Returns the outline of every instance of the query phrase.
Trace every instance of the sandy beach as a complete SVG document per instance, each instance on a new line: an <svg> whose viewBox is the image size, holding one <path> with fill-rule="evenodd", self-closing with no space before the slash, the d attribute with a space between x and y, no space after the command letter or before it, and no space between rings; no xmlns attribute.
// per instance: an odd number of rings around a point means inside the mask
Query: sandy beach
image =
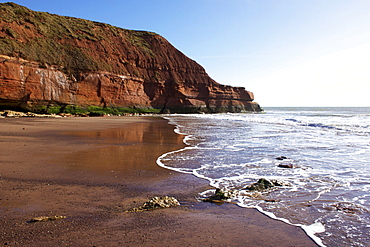
<svg viewBox="0 0 370 247"><path fill-rule="evenodd" d="M156 160L161 154L184 147L183 136L174 133L174 128L161 117L147 117L47 118L0 118L0 244L11 246L317 246L305 233L302 229L271 219L254 209L246 209L227 203L220 205L196 201L196 197L198 193L210 188L207 182L188 174L183 174L164 169L156 165ZM128 209L139 206L152 197L169 195L176 198L182 203L180 207L150 211L126 213ZM62 215L68 218L53 221L29 223L33 217Z"/></svg>

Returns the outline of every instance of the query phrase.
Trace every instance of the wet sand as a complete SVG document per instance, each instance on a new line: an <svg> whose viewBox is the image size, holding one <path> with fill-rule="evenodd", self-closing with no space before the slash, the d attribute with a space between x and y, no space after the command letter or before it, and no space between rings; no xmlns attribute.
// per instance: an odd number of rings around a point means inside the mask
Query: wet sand
<svg viewBox="0 0 370 247"><path fill-rule="evenodd" d="M50 119L38 118L0 118L0 245L17 246L317 246L301 229L270 218L253 209L244 209L232 204L218 205L196 201L197 194L209 188L208 182L190 175L174 172L157 166L156 160L161 154L184 147L183 136L173 133L174 127L159 117L123 117L75 118ZM174 208L132 213L125 213L129 208L140 206L153 196L174 196L181 202L182 206ZM32 217L62 215L67 219L46 222L27 223Z"/></svg>

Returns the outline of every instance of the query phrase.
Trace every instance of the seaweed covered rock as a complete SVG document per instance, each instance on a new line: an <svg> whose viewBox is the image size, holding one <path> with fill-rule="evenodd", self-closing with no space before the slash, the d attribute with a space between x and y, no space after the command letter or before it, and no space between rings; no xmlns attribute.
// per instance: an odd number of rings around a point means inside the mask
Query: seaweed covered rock
<svg viewBox="0 0 370 247"><path fill-rule="evenodd" d="M226 190L225 188L219 189L221 188L216 188L215 192L213 195L209 196L202 200L205 202L217 203L221 203L236 196L237 194L237 192L232 190Z"/></svg>
<svg viewBox="0 0 370 247"><path fill-rule="evenodd" d="M177 199L173 197L166 196L164 197L155 197L146 202L141 206L136 208L133 208L127 211L128 212L132 212L145 211L163 208L168 208L173 207L180 206L180 204Z"/></svg>
<svg viewBox="0 0 370 247"><path fill-rule="evenodd" d="M269 180L264 178L260 178L256 183L249 185L245 188L245 190L252 191L261 191L265 190L278 186L290 186L290 184L286 182L272 179L273 180Z"/></svg>

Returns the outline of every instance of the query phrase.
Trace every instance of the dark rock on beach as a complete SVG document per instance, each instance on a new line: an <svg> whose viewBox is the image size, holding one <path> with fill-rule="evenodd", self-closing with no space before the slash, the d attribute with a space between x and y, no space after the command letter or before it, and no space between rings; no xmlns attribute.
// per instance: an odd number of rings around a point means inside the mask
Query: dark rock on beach
<svg viewBox="0 0 370 247"><path fill-rule="evenodd" d="M134 212L151 210L163 208L168 208L173 207L180 206L180 204L177 199L173 197L166 196L164 197L154 197L148 201L143 204L142 206L128 210L127 212Z"/></svg>
<svg viewBox="0 0 370 247"><path fill-rule="evenodd" d="M275 159L277 160L283 160L288 159L288 158L284 156L280 156Z"/></svg>
<svg viewBox="0 0 370 247"><path fill-rule="evenodd" d="M222 203L226 200L233 198L236 194L236 192L234 191L224 189L216 188L215 193L215 194L208 197L202 200L205 202L218 203Z"/></svg>
<svg viewBox="0 0 370 247"><path fill-rule="evenodd" d="M282 163L277 165L279 166L277 167L284 168L294 168L294 165L291 163Z"/></svg>
<svg viewBox="0 0 370 247"><path fill-rule="evenodd" d="M279 162L278 167L283 168L294 168L297 166L293 163L288 161L291 161L291 159L285 156L278 156L280 157L276 157L276 160L282 161L285 163L280 163Z"/></svg>
<svg viewBox="0 0 370 247"><path fill-rule="evenodd" d="M269 180L264 178L260 178L256 183L249 185L245 188L245 190L252 191L261 191L265 190L278 186L289 186L289 183L283 181L275 180Z"/></svg>

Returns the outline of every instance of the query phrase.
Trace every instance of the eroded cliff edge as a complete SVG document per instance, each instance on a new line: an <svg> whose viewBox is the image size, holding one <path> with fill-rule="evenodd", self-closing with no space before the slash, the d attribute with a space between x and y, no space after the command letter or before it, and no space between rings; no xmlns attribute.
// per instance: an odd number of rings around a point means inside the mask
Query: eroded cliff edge
<svg viewBox="0 0 370 247"><path fill-rule="evenodd" d="M0 7L0 106L28 109L35 109L41 107L74 105L85 106L145 108L152 108L171 113L187 113L204 112L208 113L229 112L261 111L260 106L254 102L254 94L241 87L224 86L211 79L199 64L187 57L159 35L151 32L128 30L97 22L33 11L13 3L2 3Z"/></svg>

